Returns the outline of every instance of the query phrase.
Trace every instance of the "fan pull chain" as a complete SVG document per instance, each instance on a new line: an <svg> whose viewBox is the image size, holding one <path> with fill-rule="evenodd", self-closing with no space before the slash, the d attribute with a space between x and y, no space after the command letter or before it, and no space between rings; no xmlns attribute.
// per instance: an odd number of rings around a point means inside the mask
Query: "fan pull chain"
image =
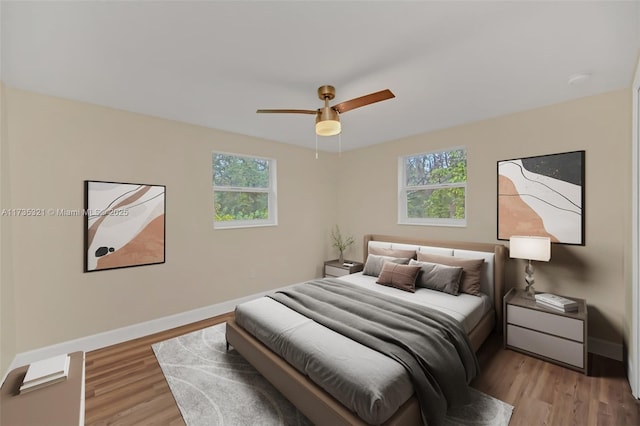
<svg viewBox="0 0 640 426"><path fill-rule="evenodd" d="M339 157L341 157L341 133L338 134L339 140Z"/></svg>
<svg viewBox="0 0 640 426"><path fill-rule="evenodd" d="M315 134L315 158L317 161L318 157L318 136L319 135Z"/></svg>

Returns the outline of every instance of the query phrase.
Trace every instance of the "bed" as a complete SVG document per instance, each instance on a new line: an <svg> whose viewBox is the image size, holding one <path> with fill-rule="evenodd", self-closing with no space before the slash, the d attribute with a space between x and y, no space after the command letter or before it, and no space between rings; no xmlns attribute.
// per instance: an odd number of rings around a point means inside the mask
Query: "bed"
<svg viewBox="0 0 640 426"><path fill-rule="evenodd" d="M227 322L227 341L315 424L340 425L416 425L423 424L424 416L417 390L401 364L324 326L289 308L284 301L271 298L282 294L276 294L238 305L234 319ZM504 267L506 248L499 244L436 241L377 235L365 235L363 243L365 271L336 279L318 280L291 287L299 292L334 291L365 291L363 296L343 298L388 298L397 306L403 305L402 299L425 304L459 322L472 351L476 351L502 320L502 298L504 294ZM446 265L450 259L453 263L442 268L448 273L454 273L458 262L480 264L478 285L471 293L448 294L450 290L421 288L407 291L396 286L375 284L392 269L413 270L442 262ZM358 392L371 393L376 401L363 401ZM361 382L368 388L362 391L351 388ZM315 358L315 350L323 353L322 363ZM410 252L416 253L411 259L404 258ZM422 268L419 274L427 274Z"/></svg>

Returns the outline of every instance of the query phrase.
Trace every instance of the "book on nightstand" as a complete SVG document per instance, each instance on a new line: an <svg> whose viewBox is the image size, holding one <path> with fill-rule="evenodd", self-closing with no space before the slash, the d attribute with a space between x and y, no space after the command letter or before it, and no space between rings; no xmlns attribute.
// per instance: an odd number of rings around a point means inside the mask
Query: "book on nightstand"
<svg viewBox="0 0 640 426"><path fill-rule="evenodd" d="M68 376L70 358L68 354L62 355L35 362L29 365L26 374L20 387L20 393L30 392L55 383L66 380Z"/></svg>
<svg viewBox="0 0 640 426"><path fill-rule="evenodd" d="M578 310L578 303L573 300L549 293L542 293L535 295L536 302L543 306L566 312L572 312Z"/></svg>

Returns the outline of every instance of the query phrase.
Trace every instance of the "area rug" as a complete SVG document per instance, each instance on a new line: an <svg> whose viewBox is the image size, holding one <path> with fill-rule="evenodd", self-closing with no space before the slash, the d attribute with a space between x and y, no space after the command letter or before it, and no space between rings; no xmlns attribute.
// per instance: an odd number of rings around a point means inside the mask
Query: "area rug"
<svg viewBox="0 0 640 426"><path fill-rule="evenodd" d="M312 425L310 421L301 413L232 348L227 353L225 337L225 324L220 324L152 345L153 349L187 426L242 425ZM448 413L446 425L500 426L508 424L513 410L512 406L472 388L472 403Z"/></svg>

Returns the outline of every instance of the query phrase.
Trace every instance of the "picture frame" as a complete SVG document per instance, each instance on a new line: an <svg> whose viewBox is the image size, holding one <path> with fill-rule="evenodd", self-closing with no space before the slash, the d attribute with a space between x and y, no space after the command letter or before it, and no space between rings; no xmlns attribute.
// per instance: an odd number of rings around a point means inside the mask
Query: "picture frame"
<svg viewBox="0 0 640 426"><path fill-rule="evenodd" d="M166 205L166 186L156 185L85 180L84 185L85 202L84 223L84 272L89 272L165 263Z"/></svg>
<svg viewBox="0 0 640 426"><path fill-rule="evenodd" d="M585 245L585 216L584 212L585 188L585 150L497 161L497 240L508 240L512 236L549 236L553 243L573 245Z"/></svg>

